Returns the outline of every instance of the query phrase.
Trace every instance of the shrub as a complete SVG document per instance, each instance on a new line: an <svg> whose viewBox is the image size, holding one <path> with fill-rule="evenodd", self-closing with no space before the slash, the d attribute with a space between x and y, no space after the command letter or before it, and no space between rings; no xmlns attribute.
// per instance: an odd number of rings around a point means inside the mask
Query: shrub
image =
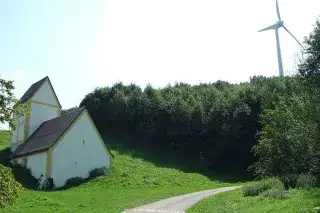
<svg viewBox="0 0 320 213"><path fill-rule="evenodd" d="M289 192L284 189L283 187L283 189L279 188L272 188L268 190L261 193L261 196L280 199L285 199L290 197L290 196Z"/></svg>
<svg viewBox="0 0 320 213"><path fill-rule="evenodd" d="M51 190L55 188L55 184L54 183L53 178L48 178L44 181L42 189L47 190Z"/></svg>
<svg viewBox="0 0 320 213"><path fill-rule="evenodd" d="M84 179L80 177L75 177L68 179L66 182L65 186L62 188L67 188L77 186L84 182Z"/></svg>
<svg viewBox="0 0 320 213"><path fill-rule="evenodd" d="M243 192L245 197L246 196L256 196L264 192L273 188L281 190L284 190L284 186L280 179L273 177L275 178L270 178L257 182L255 182L244 187Z"/></svg>
<svg viewBox="0 0 320 213"><path fill-rule="evenodd" d="M316 177L310 174L300 174L297 179L297 182L296 187L298 188L310 190L309 189L316 187L317 182Z"/></svg>
<svg viewBox="0 0 320 213"><path fill-rule="evenodd" d="M106 175L108 171L109 170L105 167L100 167L102 168L97 168L90 171L89 176L91 178L93 178Z"/></svg>
<svg viewBox="0 0 320 213"><path fill-rule="evenodd" d="M320 187L320 174L316 174L315 176L317 181L317 186Z"/></svg>
<svg viewBox="0 0 320 213"><path fill-rule="evenodd" d="M7 168L0 164L0 207L3 207L14 202L18 197L18 191L21 186L18 182L15 181L14 177L11 172L11 170Z"/></svg>
<svg viewBox="0 0 320 213"><path fill-rule="evenodd" d="M287 174L289 175L285 175L281 176L281 181L283 182L286 189L293 188L297 187L296 186L298 175L296 174Z"/></svg>

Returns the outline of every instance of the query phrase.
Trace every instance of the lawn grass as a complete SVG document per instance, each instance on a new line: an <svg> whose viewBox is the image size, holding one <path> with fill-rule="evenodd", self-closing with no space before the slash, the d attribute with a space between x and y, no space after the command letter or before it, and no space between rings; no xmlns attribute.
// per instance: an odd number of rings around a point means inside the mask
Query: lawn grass
<svg viewBox="0 0 320 213"><path fill-rule="evenodd" d="M46 212L99 212L118 213L123 211L124 209L131 208L172 196L202 190L238 184L233 182L223 181L196 173L185 172L173 167L161 166L151 161L138 157L130 151L120 148L110 149L115 156L112 169L108 175L96 178L79 186L64 190L50 191L38 191L28 187L28 184L23 184L25 187L20 192L20 198L12 205L0 210L5 213L10 212L21 212L25 213ZM9 143L9 132L0 132L0 163L4 164L4 156L9 151L6 151ZM24 180L24 177L20 177L19 180Z"/></svg>
<svg viewBox="0 0 320 213"><path fill-rule="evenodd" d="M320 206L320 189L315 189L310 191L298 190L290 190L291 197L287 199L282 200L273 198L267 198L259 196L251 197L244 197L243 194L242 189L239 190L223 193L216 196L210 197L203 200L198 203L192 207L186 212L191 213L257 213L279 213L277 212L286 213L319 213L314 208Z"/></svg>

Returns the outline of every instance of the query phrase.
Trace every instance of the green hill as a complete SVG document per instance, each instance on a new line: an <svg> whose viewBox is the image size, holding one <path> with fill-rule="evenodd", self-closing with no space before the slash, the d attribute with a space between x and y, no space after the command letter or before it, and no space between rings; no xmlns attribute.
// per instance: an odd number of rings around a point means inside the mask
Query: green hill
<svg viewBox="0 0 320 213"><path fill-rule="evenodd" d="M253 213L279 213L277 212L286 213L319 213L320 199L319 201L320 193L320 189L304 190L300 190L294 189L289 191L291 196L287 199L265 198L260 196L252 197L244 197L241 189L235 191L223 193L216 196L210 197L203 200L196 204L187 211L189 213Z"/></svg>
<svg viewBox="0 0 320 213"><path fill-rule="evenodd" d="M231 185L231 181L219 181L201 174L184 172L172 166L161 166L157 163L152 162L139 157L139 150L134 151L116 146L117 142L113 141L112 151L115 156L112 169L108 175L96 178L88 182L75 187L63 190L49 191L38 191L29 187L30 184L23 183L29 178L20 174L15 174L25 187L20 192L20 198L12 205L2 209L2 212L33 212L102 212L117 213L127 208L130 208L175 195L206 189ZM8 132L0 131L0 153L1 163L8 166L3 159L8 155L9 136ZM166 157L159 154L158 159Z"/></svg>

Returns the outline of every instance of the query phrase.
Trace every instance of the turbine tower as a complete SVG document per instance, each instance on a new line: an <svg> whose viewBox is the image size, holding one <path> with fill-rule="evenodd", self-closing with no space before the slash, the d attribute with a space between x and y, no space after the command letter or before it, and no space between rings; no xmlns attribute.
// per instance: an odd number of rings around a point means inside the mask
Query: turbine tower
<svg viewBox="0 0 320 213"><path fill-rule="evenodd" d="M281 27L285 29L297 42L301 47L303 47L296 37L285 27L283 22L281 18L279 9L278 0L276 0L276 10L278 18L278 20L275 24L258 31L259 32L270 30L275 30L276 38L277 52L278 58L279 74L282 78L284 74L283 71L283 67L281 53L280 42L279 37L279 33L278 31Z"/></svg>

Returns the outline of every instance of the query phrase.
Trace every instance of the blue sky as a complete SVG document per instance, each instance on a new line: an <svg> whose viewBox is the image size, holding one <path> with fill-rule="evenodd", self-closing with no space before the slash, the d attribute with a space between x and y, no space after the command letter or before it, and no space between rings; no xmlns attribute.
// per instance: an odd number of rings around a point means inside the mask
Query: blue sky
<svg viewBox="0 0 320 213"><path fill-rule="evenodd" d="M250 76L257 75L273 76L278 74L274 31L259 33L257 31L276 22L275 0L229 0L223 1L201 0L102 0L89 1L85 0L22 0L18 1L0 0L0 75L4 78L14 80L16 85L15 96L20 97L32 83L46 76L50 78L63 108L68 108L79 104L83 96L98 86L109 86L120 80L126 83L136 83L143 87L149 82L157 88L179 81L195 84L201 82L213 82L219 79L234 82L247 81ZM286 26L300 41L311 32L312 26L319 15L320 0L279 0L281 15ZM295 55L299 50L298 44L283 30L279 30L285 73L290 74L294 67Z"/></svg>

